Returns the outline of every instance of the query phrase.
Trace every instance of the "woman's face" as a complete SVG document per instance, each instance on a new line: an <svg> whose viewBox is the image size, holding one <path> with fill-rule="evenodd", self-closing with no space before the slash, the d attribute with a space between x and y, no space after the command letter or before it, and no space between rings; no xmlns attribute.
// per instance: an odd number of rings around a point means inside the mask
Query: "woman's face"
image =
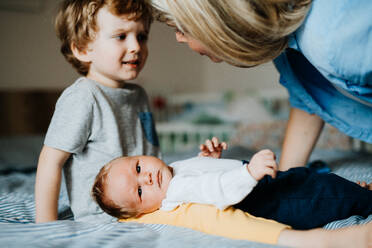
<svg viewBox="0 0 372 248"><path fill-rule="evenodd" d="M181 32L180 30L176 29L175 33L176 35L176 40L180 43L187 43L189 47L189 48L198 53L201 55L205 55L209 57L213 62L218 63L222 62L222 60L216 57L199 41L193 38L186 33Z"/></svg>

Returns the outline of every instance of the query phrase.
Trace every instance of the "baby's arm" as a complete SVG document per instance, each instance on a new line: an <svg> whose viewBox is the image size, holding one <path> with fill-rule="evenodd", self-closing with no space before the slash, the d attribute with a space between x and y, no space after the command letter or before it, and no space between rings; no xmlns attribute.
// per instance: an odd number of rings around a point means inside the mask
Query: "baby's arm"
<svg viewBox="0 0 372 248"><path fill-rule="evenodd" d="M35 194L36 216L35 222L37 223L53 221L57 220L58 216L58 202L61 182L62 168L66 161L69 157L70 153L60 150L46 146L43 146L40 154L39 159L36 177L35 188Z"/></svg>
<svg viewBox="0 0 372 248"><path fill-rule="evenodd" d="M262 179L265 175L269 175L273 178L276 178L277 166L275 159L275 154L270 150L266 149L258 152L253 156L250 162L247 166L247 169L251 176L258 181Z"/></svg>
<svg viewBox="0 0 372 248"><path fill-rule="evenodd" d="M216 158L220 158L222 153L222 151L227 149L227 144L226 142L222 142L220 143L217 137L213 137L211 140L207 139L204 144L201 144L200 147L199 146L201 153L200 151L199 156L210 157Z"/></svg>

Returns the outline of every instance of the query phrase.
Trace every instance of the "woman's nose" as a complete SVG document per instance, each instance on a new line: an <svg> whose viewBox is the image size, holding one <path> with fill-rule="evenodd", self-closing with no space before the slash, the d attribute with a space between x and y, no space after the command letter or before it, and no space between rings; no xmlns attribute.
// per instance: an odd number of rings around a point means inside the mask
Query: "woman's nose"
<svg viewBox="0 0 372 248"><path fill-rule="evenodd" d="M177 42L182 43L186 43L186 39L184 35L181 33L177 32L175 33Z"/></svg>

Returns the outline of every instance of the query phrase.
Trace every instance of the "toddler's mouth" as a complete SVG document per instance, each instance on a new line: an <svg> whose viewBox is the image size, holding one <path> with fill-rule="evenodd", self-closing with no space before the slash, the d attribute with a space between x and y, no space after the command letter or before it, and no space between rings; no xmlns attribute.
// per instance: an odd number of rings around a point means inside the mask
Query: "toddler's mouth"
<svg viewBox="0 0 372 248"><path fill-rule="evenodd" d="M130 60L128 61L123 61L122 64L128 65L132 67L138 67L140 65L140 61L138 60Z"/></svg>

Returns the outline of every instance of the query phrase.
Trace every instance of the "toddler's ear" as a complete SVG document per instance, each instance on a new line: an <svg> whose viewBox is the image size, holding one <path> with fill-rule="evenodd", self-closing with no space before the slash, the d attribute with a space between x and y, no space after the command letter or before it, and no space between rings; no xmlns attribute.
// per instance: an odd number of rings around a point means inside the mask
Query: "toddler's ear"
<svg viewBox="0 0 372 248"><path fill-rule="evenodd" d="M73 54L79 61L83 62L90 63L91 61L90 53L88 48L83 50L79 49L73 42L71 45L71 50Z"/></svg>

